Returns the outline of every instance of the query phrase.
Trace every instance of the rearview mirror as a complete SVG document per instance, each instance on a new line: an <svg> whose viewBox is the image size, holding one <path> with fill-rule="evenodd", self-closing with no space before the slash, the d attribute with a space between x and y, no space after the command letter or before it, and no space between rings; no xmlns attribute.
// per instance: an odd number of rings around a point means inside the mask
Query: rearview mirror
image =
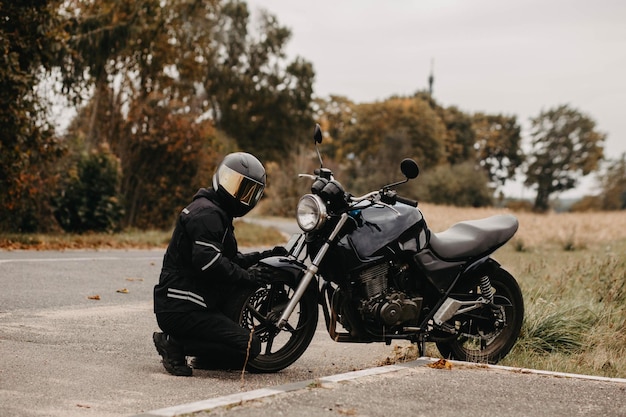
<svg viewBox="0 0 626 417"><path fill-rule="evenodd" d="M419 174L419 168L417 163L413 159L407 158L401 161L400 167L401 171L407 179L412 179L416 178Z"/></svg>
<svg viewBox="0 0 626 417"><path fill-rule="evenodd" d="M314 134L314 139L315 143L317 143L321 144L322 142L322 133L321 128L319 124L316 124Z"/></svg>

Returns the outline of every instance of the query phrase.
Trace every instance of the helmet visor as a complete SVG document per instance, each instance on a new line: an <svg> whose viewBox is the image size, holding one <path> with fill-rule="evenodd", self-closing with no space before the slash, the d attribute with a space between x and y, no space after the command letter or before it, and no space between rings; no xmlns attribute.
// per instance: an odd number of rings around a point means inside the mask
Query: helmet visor
<svg viewBox="0 0 626 417"><path fill-rule="evenodd" d="M232 196L243 204L252 207L260 200L264 190L264 184L261 183L251 178L247 177L224 165L222 165L218 171L219 185Z"/></svg>

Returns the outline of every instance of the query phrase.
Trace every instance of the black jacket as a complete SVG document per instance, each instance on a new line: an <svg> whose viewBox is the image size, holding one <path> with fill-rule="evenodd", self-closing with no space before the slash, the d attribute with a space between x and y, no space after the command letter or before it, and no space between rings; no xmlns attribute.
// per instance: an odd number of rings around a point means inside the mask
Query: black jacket
<svg viewBox="0 0 626 417"><path fill-rule="evenodd" d="M232 217L225 211L217 193L212 189L200 189L193 198L192 202L179 214L173 234L165 255L159 281L154 290L154 313L169 312L184 312L215 307L228 288L246 282L248 275L246 268L259 261L261 255L257 252L244 255L239 253L232 223Z"/></svg>

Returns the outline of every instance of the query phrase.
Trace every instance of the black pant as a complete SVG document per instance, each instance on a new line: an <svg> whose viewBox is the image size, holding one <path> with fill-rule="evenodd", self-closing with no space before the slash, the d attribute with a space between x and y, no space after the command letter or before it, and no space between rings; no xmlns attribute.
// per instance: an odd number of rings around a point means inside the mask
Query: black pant
<svg viewBox="0 0 626 417"><path fill-rule="evenodd" d="M176 341L184 346L185 355L201 357L204 362L215 362L215 368L223 368L238 369L243 367L247 356L249 360L255 358L261 352L261 344L257 336L252 336L249 330L243 328L216 309L210 310L195 311L180 313L157 313L156 317L159 327Z"/></svg>

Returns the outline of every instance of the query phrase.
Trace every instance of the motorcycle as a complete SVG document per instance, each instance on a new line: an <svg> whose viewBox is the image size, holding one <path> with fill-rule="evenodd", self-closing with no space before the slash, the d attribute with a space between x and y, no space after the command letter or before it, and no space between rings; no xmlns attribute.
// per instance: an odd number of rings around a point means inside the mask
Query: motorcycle
<svg viewBox="0 0 626 417"><path fill-rule="evenodd" d="M239 289L227 313L233 320L256 334L262 342L262 353L247 363L247 370L254 372L277 372L291 365L306 351L316 330L320 309L329 335L336 342L367 343L406 340L416 344L420 355L424 355L427 342L434 342L442 357L473 362L496 363L512 349L520 333L524 312L523 298L518 282L490 256L514 235L518 227L518 220L512 215L497 215L484 219L459 222L443 232L435 233L429 229L416 201L399 196L394 188L417 177L420 169L415 161L406 158L399 165L405 179L360 196L349 195L324 165L317 145L322 142L322 133L318 124L313 135L320 165L313 174L298 175L312 180L311 192L302 196L297 206L296 220L303 233L295 234L287 245L288 255L263 259L259 265L272 271L272 279L264 287Z"/></svg>

